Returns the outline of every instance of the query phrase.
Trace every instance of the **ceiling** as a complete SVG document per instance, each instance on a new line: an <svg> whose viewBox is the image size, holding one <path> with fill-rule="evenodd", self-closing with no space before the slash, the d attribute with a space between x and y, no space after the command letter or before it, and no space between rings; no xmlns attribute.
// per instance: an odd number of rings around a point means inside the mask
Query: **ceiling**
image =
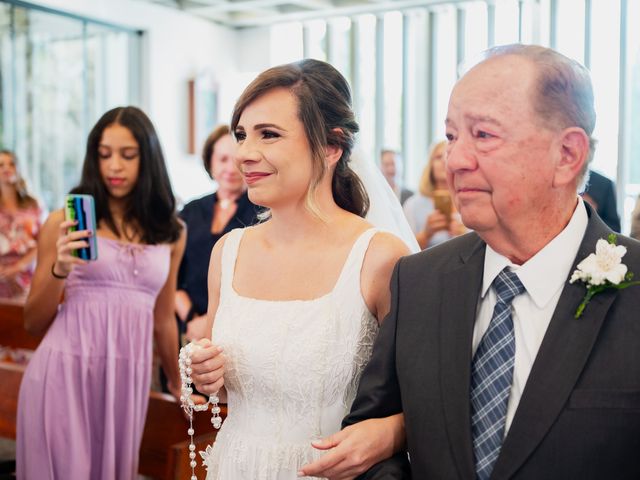
<svg viewBox="0 0 640 480"><path fill-rule="evenodd" d="M348 16L366 13L371 13L448 3L456 3L457 0L282 0L138 0L178 9L185 12L234 28L253 27L291 21L298 21L339 16Z"/></svg>

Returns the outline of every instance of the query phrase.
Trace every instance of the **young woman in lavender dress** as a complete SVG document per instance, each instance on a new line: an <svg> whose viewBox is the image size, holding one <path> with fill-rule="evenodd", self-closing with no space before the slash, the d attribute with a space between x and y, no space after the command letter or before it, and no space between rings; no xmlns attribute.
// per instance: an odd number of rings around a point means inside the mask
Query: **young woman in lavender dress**
<svg viewBox="0 0 640 480"><path fill-rule="evenodd" d="M103 114L89 135L80 184L72 192L93 195L96 202L97 230L68 233L73 222L65 220L63 210L53 212L43 226L39 241L37 265L30 294L25 305L25 326L32 333L45 335L25 371L19 395L17 427L17 474L20 479L58 480L62 479L129 480L137 478L138 455L148 404L152 365L152 344L154 339L173 394L179 396L179 374L175 360L177 353L177 330L173 310L177 270L183 253L186 234L175 213L175 203L157 135L148 117L136 107L120 107ZM71 255L73 250L87 245L86 238L97 236L98 260L87 262Z"/></svg>

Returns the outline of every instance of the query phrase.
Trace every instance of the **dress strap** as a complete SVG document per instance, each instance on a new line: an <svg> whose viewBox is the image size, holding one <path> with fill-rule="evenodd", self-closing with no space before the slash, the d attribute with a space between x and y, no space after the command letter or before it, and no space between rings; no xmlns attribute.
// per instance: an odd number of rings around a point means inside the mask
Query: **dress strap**
<svg viewBox="0 0 640 480"><path fill-rule="evenodd" d="M355 241L344 265L333 292L338 294L342 291L349 292L350 296L354 290L349 288L345 288L349 283L357 285L356 291L360 291L360 275L365 255L368 249L373 236L380 231L378 228L370 228L362 233Z"/></svg>
<svg viewBox="0 0 640 480"><path fill-rule="evenodd" d="M240 244L245 230L243 227L231 230L225 239L224 245L222 250L221 263L220 297L232 293L232 284L234 276L236 261Z"/></svg>

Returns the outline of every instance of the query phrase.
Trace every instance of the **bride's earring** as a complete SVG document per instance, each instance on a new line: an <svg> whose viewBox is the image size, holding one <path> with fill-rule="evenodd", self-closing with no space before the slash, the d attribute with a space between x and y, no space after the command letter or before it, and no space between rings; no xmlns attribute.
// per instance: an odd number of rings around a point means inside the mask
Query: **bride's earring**
<svg viewBox="0 0 640 480"><path fill-rule="evenodd" d="M187 432L190 438L189 450L190 466L192 470L191 480L197 480L195 473L195 468L197 464L194 439L193 416L193 411L207 411L209 404L212 404L212 416L211 423L215 429L219 429L222 424L222 419L220 416L219 398L216 393L209 395L208 401L200 405L195 404L191 396L193 392L192 384L191 353L200 346L190 343L181 348L178 361L182 385L180 399L182 408L188 416L189 422L189 428Z"/></svg>

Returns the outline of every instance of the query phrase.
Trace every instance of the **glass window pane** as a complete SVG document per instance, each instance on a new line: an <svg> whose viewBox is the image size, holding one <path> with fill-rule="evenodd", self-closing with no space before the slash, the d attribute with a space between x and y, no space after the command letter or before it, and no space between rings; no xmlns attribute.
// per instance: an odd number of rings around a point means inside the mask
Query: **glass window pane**
<svg viewBox="0 0 640 480"><path fill-rule="evenodd" d="M12 98L13 98L11 81L12 63L11 47L12 47L11 37L10 12L11 6L7 4L0 4L0 148L13 148L13 135L11 130L10 111L12 107Z"/></svg>
<svg viewBox="0 0 640 480"><path fill-rule="evenodd" d="M521 43L528 44L544 44L546 43L541 43L539 22L540 4L533 2L525 2L520 4L521 8L521 15L522 19L521 24Z"/></svg>
<svg viewBox="0 0 640 480"><path fill-rule="evenodd" d="M445 131L444 124L448 107L449 96L457 77L456 52L456 13L454 8L444 8L437 11L436 21L437 25L437 36L436 43L437 47L435 56L436 58L434 67L436 84L435 89L435 113L433 129L434 137L434 142L444 138Z"/></svg>
<svg viewBox="0 0 640 480"><path fill-rule="evenodd" d="M593 167L612 179L616 179L618 152L619 98L619 82L618 78L620 53L619 48L619 40L620 34L619 23L620 13L619 2L592 2L592 49L591 70L594 89L597 120L594 135L598 143L595 152Z"/></svg>
<svg viewBox="0 0 640 480"><path fill-rule="evenodd" d="M427 47L428 25L428 12L423 9L408 12L409 25L408 60L406 85L408 90L404 93L410 100L407 104L408 111L406 117L410 120L403 127L409 140L406 151L402 151L404 166L404 185L411 189L416 188L425 161L429 138L425 127L428 123L427 98L431 80L427 78L428 66L425 60L428 56Z"/></svg>
<svg viewBox="0 0 640 480"><path fill-rule="evenodd" d="M496 0L495 5L495 41L496 45L516 43L519 39L519 17L518 2L515 0Z"/></svg>
<svg viewBox="0 0 640 480"><path fill-rule="evenodd" d="M126 32L116 31L100 25L88 24L86 44L87 58L86 72L87 88L86 103L85 107L87 116L86 123L88 128L107 110L114 107L128 104L130 100L129 81L132 74L130 70L129 44L132 36Z"/></svg>
<svg viewBox="0 0 640 480"><path fill-rule="evenodd" d="M22 23L16 25L16 99L18 115L16 119L17 137L17 149L23 153L30 166L31 176L38 186L44 202L52 208L59 207L66 189L79 180L78 162L83 158L83 145L85 136L83 103L86 93L84 89L83 24L76 20L31 9Z"/></svg>
<svg viewBox="0 0 640 480"><path fill-rule="evenodd" d="M131 90L139 80L138 63L133 63L129 53L140 45L137 34L49 12L23 7L0 5L0 141L6 147L14 149L22 161L22 174L27 178L30 190L40 198L49 209L60 208L63 194L78 182L88 131L102 113L115 105L130 104ZM11 29L16 33L12 38Z"/></svg>
<svg viewBox="0 0 640 480"><path fill-rule="evenodd" d="M557 41L556 48L561 53L584 64L584 33L585 11L585 0L558 0L558 7L557 28L556 37ZM566 28L567 25L571 25L571 28Z"/></svg>
<svg viewBox="0 0 640 480"><path fill-rule="evenodd" d="M326 45L325 41L326 31L326 22L323 20L313 20L305 23L305 53L308 58L314 58L319 60L326 61Z"/></svg>
<svg viewBox="0 0 640 480"><path fill-rule="evenodd" d="M550 47L550 8L551 10L550 0L540 0L538 5L539 23L539 37L537 43L543 46Z"/></svg>
<svg viewBox="0 0 640 480"><path fill-rule="evenodd" d="M403 88L402 79L403 66L402 61L402 39L403 33L402 16L401 12L389 12L384 15L384 114L385 124L384 146L396 150L401 150L402 144L401 134L402 122L402 93Z"/></svg>
<svg viewBox="0 0 640 480"><path fill-rule="evenodd" d="M347 17L337 17L329 21L331 26L330 31L330 50L331 54L330 63L337 69L349 80L351 79L351 59L350 55L351 51L350 45L351 45L350 37L351 33L351 20Z"/></svg>
<svg viewBox="0 0 640 480"><path fill-rule="evenodd" d="M625 190L626 197L623 207L625 223L622 228L624 232L629 232L629 222L637 197L640 193L640 136L637 132L640 132L640 29L635 27L635 19L640 18L640 1L628 2L627 23L627 66L628 72L627 79L628 93L629 97L627 103L629 109L628 116L629 120L625 137L628 143L628 154L626 158L628 175L628 183Z"/></svg>
<svg viewBox="0 0 640 480"><path fill-rule="evenodd" d="M481 52L487 49L488 41L487 7L485 2L474 2L467 5L465 9L466 10L465 41L465 57L464 61L465 65L476 63L476 60Z"/></svg>
<svg viewBox="0 0 640 480"><path fill-rule="evenodd" d="M358 138L358 145L367 158L375 158L375 75L376 57L375 53L376 25L376 16L369 14L356 17L357 28L358 58L355 64L358 71L357 77L360 81L355 90L358 97L355 102L357 106L356 117L360 125L360 132Z"/></svg>

